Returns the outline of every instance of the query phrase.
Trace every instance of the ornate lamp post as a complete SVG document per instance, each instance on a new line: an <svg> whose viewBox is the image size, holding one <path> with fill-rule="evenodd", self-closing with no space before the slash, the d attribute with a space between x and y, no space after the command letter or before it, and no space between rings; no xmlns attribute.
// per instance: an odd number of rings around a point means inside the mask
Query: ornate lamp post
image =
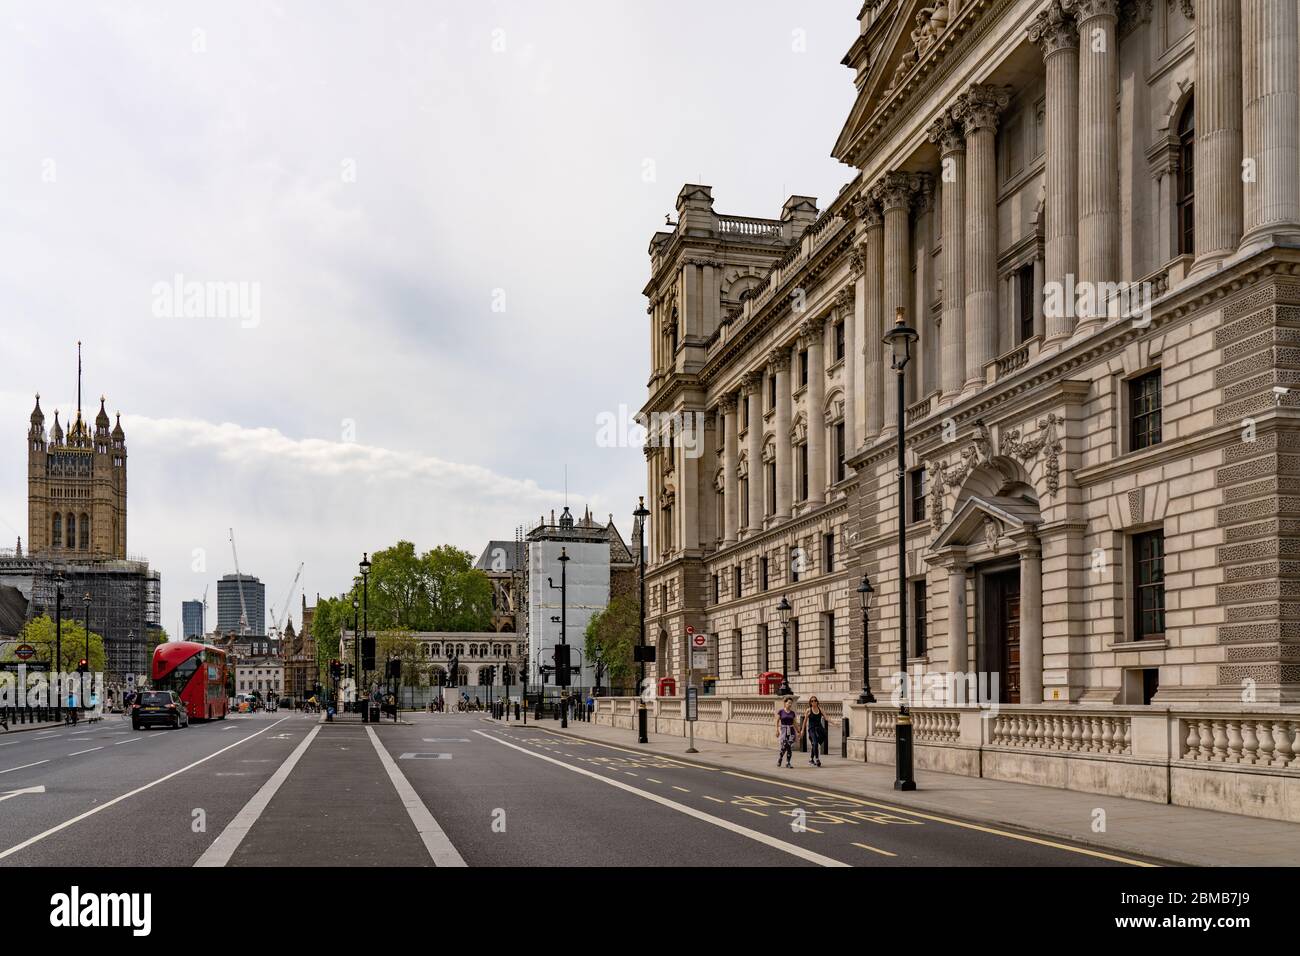
<svg viewBox="0 0 1300 956"><path fill-rule="evenodd" d="M778 696L787 696L793 693L788 680L788 642L787 638L788 626L791 615L792 607L784 594L776 608L782 629L782 683L778 691Z"/></svg>
<svg viewBox="0 0 1300 956"><path fill-rule="evenodd" d="M359 611L360 603L354 595L351 603L354 614L353 628L354 640L354 662L353 671L354 693L353 706L355 710L358 696L357 689L360 685L361 675L360 637L358 632L359 620Z"/></svg>
<svg viewBox="0 0 1300 956"><path fill-rule="evenodd" d="M55 715L56 719L62 716L63 698L61 672L62 663L61 650L61 626L64 574L60 571L54 575L56 594L56 641L55 658L52 670L52 685L54 689L55 703Z"/></svg>
<svg viewBox="0 0 1300 956"><path fill-rule="evenodd" d="M362 628L366 638L361 638L362 642L368 637L368 577L372 564L368 559L368 553L363 551L363 558L359 565L359 569L363 579L362 614ZM368 678L364 683L365 688L370 687Z"/></svg>
<svg viewBox="0 0 1300 956"><path fill-rule="evenodd" d="M870 687L869 649L868 633L869 629L869 609L874 591L867 575L864 574L861 584L857 590L860 600L863 629L863 689L858 699L858 704L866 704L877 703Z"/></svg>
<svg viewBox="0 0 1300 956"><path fill-rule="evenodd" d="M561 615L560 646L566 646L567 620L567 564L570 559L567 555L567 549L562 547L561 554L558 559L561 564ZM568 690L569 670L567 666L559 673L557 660L557 675L562 677L562 682L560 702L561 728L567 728L568 724ZM563 660L567 663L567 650L565 650Z"/></svg>
<svg viewBox="0 0 1300 956"><path fill-rule="evenodd" d="M892 350L891 368L896 372L897 388L897 414L898 562L900 661L900 673L905 682L907 674L907 612L906 534L905 393L905 369L911 358L911 348L919 335L905 323L905 310L901 307L896 310L895 325L882 339ZM896 724L896 777L893 788L902 791L916 790L916 783L913 776L913 728L907 705L907 684L905 683Z"/></svg>
<svg viewBox="0 0 1300 956"><path fill-rule="evenodd" d="M639 627L637 653L639 665L637 728L638 732L638 743L648 744L647 715L645 696L645 630L646 608L644 547L644 522L650 512L644 507L644 496L640 496L637 508L633 514L636 520L638 549L637 558L639 573Z"/></svg>

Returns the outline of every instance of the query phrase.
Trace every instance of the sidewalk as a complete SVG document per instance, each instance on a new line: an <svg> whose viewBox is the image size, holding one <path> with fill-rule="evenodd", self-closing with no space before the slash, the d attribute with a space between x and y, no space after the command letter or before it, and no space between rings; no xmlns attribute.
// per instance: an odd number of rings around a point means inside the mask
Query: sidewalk
<svg viewBox="0 0 1300 956"><path fill-rule="evenodd" d="M823 768L809 767L806 755L795 752L793 770L775 768L775 744L770 751L696 738L697 754L686 755L686 738L650 733L648 745L637 745L635 731L582 722L570 722L567 730L559 731L558 722L542 721L537 729L722 769L744 772L776 781L820 788L978 823L997 825L1070 840L1090 846L1184 864L1204 866L1300 866L1300 825L1246 816L1038 786L917 770L918 791L903 793L893 790L893 767L846 760L835 751L823 759ZM1105 810L1105 832L1096 834L1092 829L1097 809Z"/></svg>

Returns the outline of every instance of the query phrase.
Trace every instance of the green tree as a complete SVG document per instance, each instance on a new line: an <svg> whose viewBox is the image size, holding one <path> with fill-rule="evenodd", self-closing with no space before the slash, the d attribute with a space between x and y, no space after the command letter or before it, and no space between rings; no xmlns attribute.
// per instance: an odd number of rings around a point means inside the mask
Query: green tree
<svg viewBox="0 0 1300 956"><path fill-rule="evenodd" d="M49 663L53 661L56 644L56 633L55 622L46 614L24 623L18 640L33 645L37 652L33 660ZM75 671L78 663L86 654L86 631L82 624L73 619L63 619L61 629L61 656L58 669L64 672ZM102 637L92 630L90 634L88 663L91 673L104 672L106 659ZM17 661L16 644L7 644L4 650L2 659L7 662Z"/></svg>
<svg viewBox="0 0 1300 956"><path fill-rule="evenodd" d="M633 659L633 649L637 644L640 625L640 604L636 596L628 595L614 598L607 607L590 620L585 632L585 658L592 663L598 655L605 661L609 685L628 686L635 682L636 666Z"/></svg>
<svg viewBox="0 0 1300 956"><path fill-rule="evenodd" d="M429 550L421 559L430 615L427 630L461 632L484 631L490 629L493 597L491 581L484 572L474 569L472 555L453 546L445 545Z"/></svg>

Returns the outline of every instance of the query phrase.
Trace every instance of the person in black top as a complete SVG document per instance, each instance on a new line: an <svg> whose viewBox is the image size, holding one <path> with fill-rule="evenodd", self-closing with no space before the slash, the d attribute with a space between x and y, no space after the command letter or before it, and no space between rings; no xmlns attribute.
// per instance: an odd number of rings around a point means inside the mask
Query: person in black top
<svg viewBox="0 0 1300 956"><path fill-rule="evenodd" d="M811 765L820 767L821 763L819 753L825 752L828 739L828 726L825 715L816 696L811 696L809 700L800 723L800 734L806 733Z"/></svg>

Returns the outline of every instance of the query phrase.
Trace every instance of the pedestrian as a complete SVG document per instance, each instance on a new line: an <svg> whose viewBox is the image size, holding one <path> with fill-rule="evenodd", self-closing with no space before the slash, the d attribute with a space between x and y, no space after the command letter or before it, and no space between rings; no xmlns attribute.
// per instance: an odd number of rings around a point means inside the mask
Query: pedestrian
<svg viewBox="0 0 1300 956"><path fill-rule="evenodd" d="M590 721L594 712L595 701L593 696L589 694L587 700L587 707L588 721Z"/></svg>
<svg viewBox="0 0 1300 956"><path fill-rule="evenodd" d="M776 725L778 733L779 747L777 767L780 767L784 757L786 768L791 767L791 756L796 735L795 730L796 714L793 708L794 702L794 697L785 697L782 706L776 713Z"/></svg>
<svg viewBox="0 0 1300 956"><path fill-rule="evenodd" d="M821 767L821 762L819 754L825 752L828 739L828 726L825 715L821 708L816 696L811 696L800 723L800 733L807 735L810 765Z"/></svg>
<svg viewBox="0 0 1300 956"><path fill-rule="evenodd" d="M77 699L74 690L70 689L67 696L68 721L75 727L78 721L77 706Z"/></svg>

